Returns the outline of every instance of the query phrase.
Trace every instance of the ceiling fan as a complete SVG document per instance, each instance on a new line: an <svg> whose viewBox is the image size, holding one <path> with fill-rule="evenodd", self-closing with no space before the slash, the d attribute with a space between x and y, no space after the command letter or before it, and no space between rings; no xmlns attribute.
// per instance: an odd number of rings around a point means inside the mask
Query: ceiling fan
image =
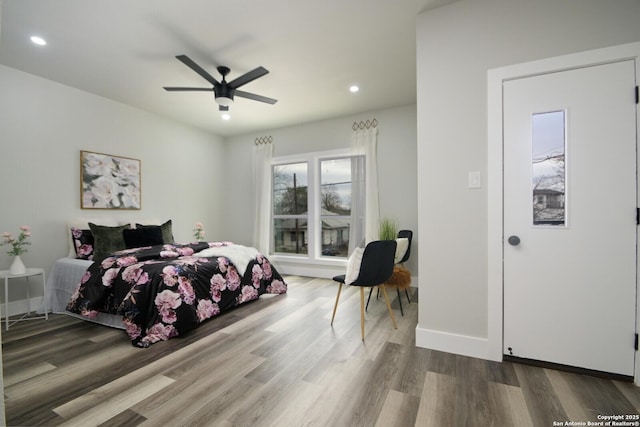
<svg viewBox="0 0 640 427"><path fill-rule="evenodd" d="M218 72L222 75L222 81L218 81L206 71L187 56L185 55L179 55L175 57L182 62L214 86L210 88L178 87L163 87L168 91L213 91L215 95L215 101L219 106L219 111L228 111L229 107L233 102L234 96L241 97L271 104L275 104L278 100L247 92L236 89L270 72L261 66L227 83L225 78L230 71L228 67L221 66L217 67Z"/></svg>

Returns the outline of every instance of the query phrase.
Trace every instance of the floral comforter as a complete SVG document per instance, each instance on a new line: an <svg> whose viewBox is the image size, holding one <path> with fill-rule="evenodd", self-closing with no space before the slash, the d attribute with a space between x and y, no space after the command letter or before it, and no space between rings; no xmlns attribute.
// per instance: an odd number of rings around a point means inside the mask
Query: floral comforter
<svg viewBox="0 0 640 427"><path fill-rule="evenodd" d="M88 269L67 306L68 311L79 314L90 319L100 312L122 315L126 330L133 344L142 347L183 334L206 320L222 312L245 302L257 299L263 293L281 294L287 292L287 285L279 274L266 258L253 249L227 242L218 243L196 243L181 245L162 245L138 248L116 252L101 261L94 262ZM194 256L199 250L231 247L236 251L245 249L251 256L237 266L226 256Z"/></svg>

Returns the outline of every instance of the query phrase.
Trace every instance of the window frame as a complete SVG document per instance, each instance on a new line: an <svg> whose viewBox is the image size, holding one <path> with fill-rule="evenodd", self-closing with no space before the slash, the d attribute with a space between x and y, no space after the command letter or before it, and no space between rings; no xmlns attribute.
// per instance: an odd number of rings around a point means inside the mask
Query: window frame
<svg viewBox="0 0 640 427"><path fill-rule="evenodd" d="M274 205L272 200L271 207L270 230L270 258L295 262L334 265L344 265L348 257L322 256L321 197L321 174L320 167L321 161L349 157L353 157L350 149L338 149L316 152L304 153L274 157L271 162L272 170L271 180L273 185L273 171L275 166L297 163L307 163L307 209L307 229L308 237L307 254L281 253L275 252L274 227L274 221L279 215L274 215Z"/></svg>

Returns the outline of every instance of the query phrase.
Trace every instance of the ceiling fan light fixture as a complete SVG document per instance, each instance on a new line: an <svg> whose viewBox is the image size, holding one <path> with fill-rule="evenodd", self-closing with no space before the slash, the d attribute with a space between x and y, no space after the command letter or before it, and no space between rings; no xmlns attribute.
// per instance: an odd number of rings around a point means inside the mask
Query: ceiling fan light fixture
<svg viewBox="0 0 640 427"><path fill-rule="evenodd" d="M42 46L46 45L48 43L41 37L37 36L33 35L35 36L31 36L30 39L34 44Z"/></svg>
<svg viewBox="0 0 640 427"><path fill-rule="evenodd" d="M223 106L227 107L231 105L233 103L233 99L225 96L220 96L215 98L216 103Z"/></svg>

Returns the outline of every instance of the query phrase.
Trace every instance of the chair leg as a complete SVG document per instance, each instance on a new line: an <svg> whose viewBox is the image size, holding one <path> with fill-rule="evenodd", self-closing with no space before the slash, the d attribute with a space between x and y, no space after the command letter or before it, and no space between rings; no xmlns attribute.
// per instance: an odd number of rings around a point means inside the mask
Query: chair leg
<svg viewBox="0 0 640 427"><path fill-rule="evenodd" d="M408 302L411 303L410 295L407 288L406 290L405 288L405 292Z"/></svg>
<svg viewBox="0 0 640 427"><path fill-rule="evenodd" d="M398 300L400 308L401 314L403 316L404 316L402 304L401 299L401 295L399 289L400 288L396 288L397 292Z"/></svg>
<svg viewBox="0 0 640 427"><path fill-rule="evenodd" d="M382 289L384 298L385 298L388 309L389 312L391 317L394 328L397 329L397 325L396 322L393 312L391 308L390 303L387 292L386 293L386 288L384 284L380 285Z"/></svg>
<svg viewBox="0 0 640 427"><path fill-rule="evenodd" d="M340 296L343 283L340 283L335 303L331 320L331 325L332 325L334 320L338 304L339 298Z"/></svg>
<svg viewBox="0 0 640 427"><path fill-rule="evenodd" d="M361 309L361 327L362 341L364 341L365 333L365 327L364 302L364 288L360 286L360 299L361 305L360 303Z"/></svg>
<svg viewBox="0 0 640 427"><path fill-rule="evenodd" d="M368 308L368 307L373 290L373 286L372 288L371 286L370 291L367 301L365 309L365 312Z"/></svg>

